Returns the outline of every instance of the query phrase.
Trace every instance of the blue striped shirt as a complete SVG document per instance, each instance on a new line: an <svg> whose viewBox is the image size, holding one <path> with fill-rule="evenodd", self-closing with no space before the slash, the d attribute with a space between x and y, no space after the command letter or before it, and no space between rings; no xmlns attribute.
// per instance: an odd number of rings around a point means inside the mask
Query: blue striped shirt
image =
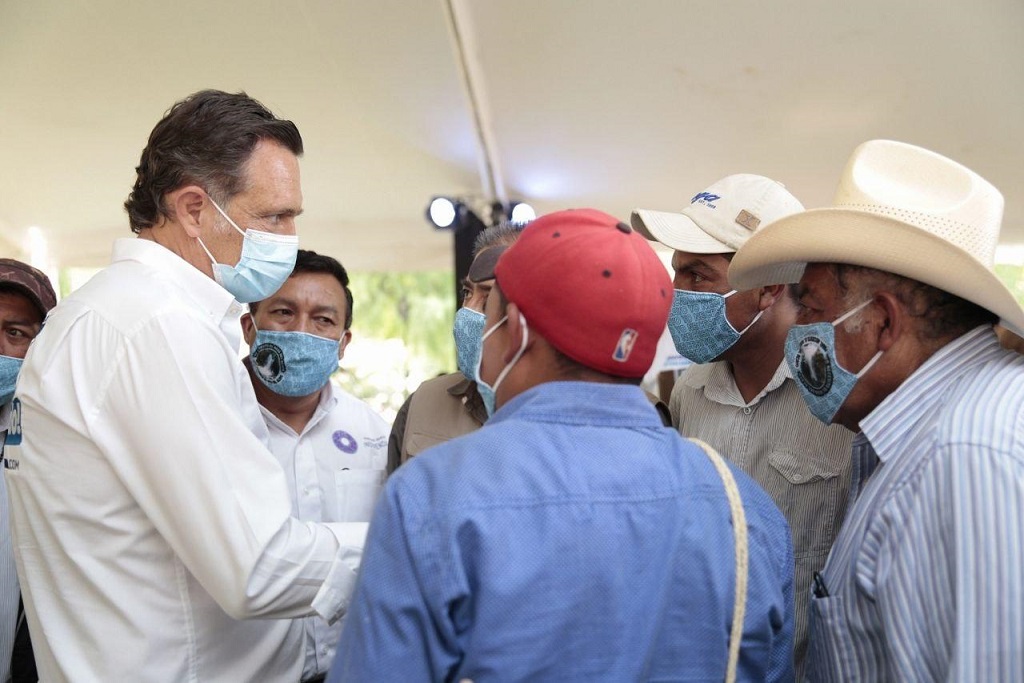
<svg viewBox="0 0 1024 683"><path fill-rule="evenodd" d="M1002 349L990 326L983 326L965 334L933 355L861 422L862 432L854 442L852 495L857 495L822 574L827 597L820 590L812 598L808 681L1024 681L1024 356Z"/></svg>

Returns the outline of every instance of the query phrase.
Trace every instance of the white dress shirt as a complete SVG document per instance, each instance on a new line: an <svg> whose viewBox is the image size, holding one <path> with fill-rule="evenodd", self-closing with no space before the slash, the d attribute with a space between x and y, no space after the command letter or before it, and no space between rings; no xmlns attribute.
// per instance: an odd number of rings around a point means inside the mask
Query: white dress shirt
<svg viewBox="0 0 1024 683"><path fill-rule="evenodd" d="M298 434L264 407L260 407L269 430L271 451L282 465L291 495L293 514L304 521L336 522L352 528L354 533L365 533L384 481L390 426L366 403L328 384L321 393L320 402L314 414L302 432ZM313 616L302 619L305 634L303 681L329 670L340 637L342 620L330 625L320 617Z"/></svg>
<svg viewBox="0 0 1024 683"><path fill-rule="evenodd" d="M117 240L111 265L58 305L30 349L18 381L25 435L19 464L7 472L18 571L42 681L298 681L302 632L292 619L315 611L332 622L344 613L354 580L363 534L293 519L283 471L266 446L267 432L246 371L238 358L241 305L209 277L156 243L138 238Z"/></svg>

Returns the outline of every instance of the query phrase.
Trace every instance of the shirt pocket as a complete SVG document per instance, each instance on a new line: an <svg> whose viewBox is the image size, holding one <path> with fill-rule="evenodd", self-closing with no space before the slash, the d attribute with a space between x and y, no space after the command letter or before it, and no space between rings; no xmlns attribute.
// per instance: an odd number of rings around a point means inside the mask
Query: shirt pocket
<svg viewBox="0 0 1024 683"><path fill-rule="evenodd" d="M342 469L335 471L335 484L337 500L337 506L335 521L342 522L367 522L371 519L374 507L382 489L385 474L384 470L360 469Z"/></svg>
<svg viewBox="0 0 1024 683"><path fill-rule="evenodd" d="M851 634L847 625L849 616L845 613L843 596L831 596L820 598L812 595L810 600L809 619L809 629L810 635L806 662L805 681L853 681L857 672L855 651L851 642Z"/></svg>
<svg viewBox="0 0 1024 683"><path fill-rule="evenodd" d="M838 470L808 454L785 448L776 448L769 454L770 480L764 483L766 488L790 524L796 557L826 552L830 549L841 521L838 517L844 501L845 491L840 490L843 481Z"/></svg>

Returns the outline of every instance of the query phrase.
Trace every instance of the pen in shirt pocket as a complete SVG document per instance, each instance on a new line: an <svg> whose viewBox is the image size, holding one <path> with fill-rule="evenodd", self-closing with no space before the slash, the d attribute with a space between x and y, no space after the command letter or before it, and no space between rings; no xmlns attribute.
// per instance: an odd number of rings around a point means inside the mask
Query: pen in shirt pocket
<svg viewBox="0 0 1024 683"><path fill-rule="evenodd" d="M813 575L813 593L815 598L825 598L829 597L829 593L823 577L819 572L815 571Z"/></svg>

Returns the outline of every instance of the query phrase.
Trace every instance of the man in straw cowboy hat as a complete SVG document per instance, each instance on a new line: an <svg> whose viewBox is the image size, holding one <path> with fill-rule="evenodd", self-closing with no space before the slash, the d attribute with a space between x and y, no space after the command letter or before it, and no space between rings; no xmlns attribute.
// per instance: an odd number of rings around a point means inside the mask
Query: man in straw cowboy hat
<svg viewBox="0 0 1024 683"><path fill-rule="evenodd" d="M808 678L815 681L930 680L1004 681L1024 678L1024 357L1000 347L992 325L998 321L1017 334L1024 330L1024 311L991 270L1004 204L999 192L976 173L933 152L896 141L870 141L856 149L842 176L833 206L787 216L756 233L737 253L728 272L733 286L741 289L784 280L801 271L798 323L787 335L787 357L812 412L824 422L838 423L859 432L854 442L850 509L830 556L813 589Z"/></svg>
<svg viewBox="0 0 1024 683"><path fill-rule="evenodd" d="M647 242L627 225L597 210L555 212L534 221L499 259L487 303L482 355L476 375L481 393L495 397L496 411L481 429L429 449L394 472L373 517L365 561L329 681L555 681L724 680L731 674L744 681L792 680L792 544L785 520L766 494L750 478L667 429L638 384L650 366L669 311L673 288L666 270ZM734 476L736 488L722 483Z"/></svg>

